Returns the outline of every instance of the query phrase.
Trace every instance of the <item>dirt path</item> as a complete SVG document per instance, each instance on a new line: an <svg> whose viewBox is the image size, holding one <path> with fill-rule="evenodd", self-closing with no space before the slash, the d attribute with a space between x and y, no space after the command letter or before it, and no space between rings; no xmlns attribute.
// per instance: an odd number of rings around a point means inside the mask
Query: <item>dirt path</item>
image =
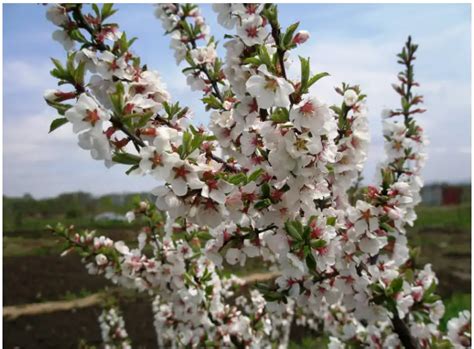
<svg viewBox="0 0 474 349"><path fill-rule="evenodd" d="M61 311L67 311L75 309L79 309L99 305L103 300L103 292L99 292L82 298L66 301L55 301L9 306L3 307L3 317L7 320L13 320L21 316L31 316L51 313ZM276 272L270 273L256 273L242 278L244 281L244 285L248 285L254 283L267 281L276 277L280 274Z"/></svg>
<svg viewBox="0 0 474 349"><path fill-rule="evenodd" d="M17 319L20 316L28 316L51 313L53 312L84 308L100 304L101 300L101 293L98 293L82 298L69 301L60 301L37 303L3 307L3 317L9 320Z"/></svg>

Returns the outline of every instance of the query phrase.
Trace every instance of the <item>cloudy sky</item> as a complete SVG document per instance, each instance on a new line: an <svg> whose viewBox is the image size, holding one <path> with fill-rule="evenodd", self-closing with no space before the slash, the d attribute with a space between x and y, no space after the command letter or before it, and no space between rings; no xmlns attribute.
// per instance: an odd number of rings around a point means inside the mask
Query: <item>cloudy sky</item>
<svg viewBox="0 0 474 349"><path fill-rule="evenodd" d="M339 101L332 88L344 81L360 85L367 94L372 141L369 157L364 175L368 183L372 180L376 165L383 155L380 112L384 108L397 106L399 101L390 86L399 70L394 57L399 51L407 36L411 35L420 46L415 68L416 77L421 84L419 92L424 95L428 111L418 119L431 141L429 148L429 161L424 172L425 182L456 182L471 181L471 85L470 4L446 5L389 5L318 4L280 5L280 20L284 26L300 19L300 28L310 31L312 39L294 54L311 56L313 72L327 71L332 75L315 86L314 92L329 103ZM54 196L61 192L82 190L96 194L150 190L156 183L148 178L129 177L124 174L124 168L117 166L107 170L102 163L92 160L87 152L80 149L68 124L51 135L47 134L50 122L56 116L53 110L47 107L42 98L44 89L55 87L55 80L49 77L50 57L65 59L61 46L50 39L54 26L44 18L45 6L32 4L5 4L3 10L4 35L3 46L4 79L3 84L3 158L4 164L3 187L5 195L17 196L29 193L36 197ZM128 5L122 4L114 19L128 35L139 37L133 48L151 68L159 70L173 97L194 110L196 123L208 124L208 115L199 104L200 93L189 91L172 55L160 24L154 17L152 5ZM209 5L202 5L203 12L216 37L222 39L223 31L219 28Z"/></svg>

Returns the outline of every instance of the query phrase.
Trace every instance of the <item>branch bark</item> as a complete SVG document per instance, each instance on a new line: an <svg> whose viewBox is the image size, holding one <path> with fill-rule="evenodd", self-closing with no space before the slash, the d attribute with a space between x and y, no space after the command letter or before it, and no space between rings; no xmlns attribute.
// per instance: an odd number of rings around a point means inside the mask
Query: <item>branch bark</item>
<svg viewBox="0 0 474 349"><path fill-rule="evenodd" d="M392 321L392 326L393 324L394 331L398 336L401 342L406 349L418 349L419 347L415 340L411 335L409 329L406 324L398 315L398 313L396 313L393 318Z"/></svg>

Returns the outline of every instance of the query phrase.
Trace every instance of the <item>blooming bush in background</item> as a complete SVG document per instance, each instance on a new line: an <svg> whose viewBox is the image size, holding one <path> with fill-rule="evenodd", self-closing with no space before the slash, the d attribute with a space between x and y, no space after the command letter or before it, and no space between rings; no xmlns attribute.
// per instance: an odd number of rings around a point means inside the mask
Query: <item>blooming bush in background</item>
<svg viewBox="0 0 474 349"><path fill-rule="evenodd" d="M467 311L449 322L447 335L437 328L445 307L435 292L438 281L430 266L417 266L407 244L406 227L416 221L415 206L420 202L421 170L425 161L424 147L427 141L414 116L422 112L423 96L416 94L413 64L417 47L409 38L397 59L403 68L394 87L401 100L401 107L384 112L383 126L386 160L379 166L377 183L364 188L354 188L367 156L369 134L365 96L360 87L343 83L335 92L340 95L340 104L328 106L310 88L328 74L311 72L309 58L294 59L290 52L310 39L308 31L298 30L299 22L282 29L278 20L278 7L273 4L213 4L219 23L229 31L224 40L225 58L217 56L217 43L196 4L163 4L154 10L171 42L177 64L181 65L191 91L202 91L202 101L210 115L209 128L193 126L189 108L173 101L156 71L150 69L131 48L134 41L109 20L115 11L112 4L94 5L87 12L81 3L49 6L46 17L59 27L52 35L68 52L64 62L53 58L53 74L61 88L45 92L45 101L61 115L51 123L51 131L69 122L80 146L107 166L126 165L126 174L156 177L155 202L139 202L126 217L146 222L134 246L59 224L52 229L69 243L66 251L79 250L90 274L100 274L119 285L153 294L154 321L159 347L236 347L240 348L287 347L292 323L324 332L330 339L329 348L470 348L470 315ZM104 342L111 347L129 347L123 321L116 310L107 310L100 319ZM228 265L244 267L249 260L256 260L271 273L266 281L252 285L228 273ZM299 76L288 76L289 64L300 64Z"/></svg>

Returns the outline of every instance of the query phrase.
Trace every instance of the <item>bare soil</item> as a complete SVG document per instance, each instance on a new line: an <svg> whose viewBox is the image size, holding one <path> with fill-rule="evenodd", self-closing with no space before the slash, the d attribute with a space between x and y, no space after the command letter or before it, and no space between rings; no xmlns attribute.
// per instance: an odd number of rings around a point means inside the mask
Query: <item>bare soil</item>
<svg viewBox="0 0 474 349"><path fill-rule="evenodd" d="M3 348L9 349L18 348L24 349L47 348L78 348L79 341L83 340L89 345L100 347L101 341L100 329L97 319L101 311L100 307L90 307L77 310L58 312L34 316L26 316L10 321L3 321ZM132 341L134 348L157 348L150 301L138 300L132 303L125 303L120 305L121 310L123 311L127 330Z"/></svg>
<svg viewBox="0 0 474 349"><path fill-rule="evenodd" d="M3 257L3 302L5 306L26 304L65 299L68 293L80 294L82 296L100 291L113 285L101 277L89 275L77 255L69 255L65 257L53 256L29 256ZM3 348L77 348L81 339L89 344L100 347L100 332L97 319L101 307L94 306L80 309L54 312L46 314L19 317L13 320L3 319ZM433 235L429 232L419 232L419 239L424 241L420 263L431 262L440 280L439 292L445 297L453 293L470 293L470 233L446 232L443 237L440 231L436 231ZM120 306L124 314L127 330L132 340L134 348L157 348L151 309L151 302L145 296L127 301ZM303 331L296 331L291 335L297 340L308 334Z"/></svg>
<svg viewBox="0 0 474 349"><path fill-rule="evenodd" d="M79 293L81 290L93 293L111 284L102 277L89 275L87 271L77 255L68 255L64 257L54 256L33 256L3 257L3 305L11 305L40 302L40 301L64 299L68 293Z"/></svg>

